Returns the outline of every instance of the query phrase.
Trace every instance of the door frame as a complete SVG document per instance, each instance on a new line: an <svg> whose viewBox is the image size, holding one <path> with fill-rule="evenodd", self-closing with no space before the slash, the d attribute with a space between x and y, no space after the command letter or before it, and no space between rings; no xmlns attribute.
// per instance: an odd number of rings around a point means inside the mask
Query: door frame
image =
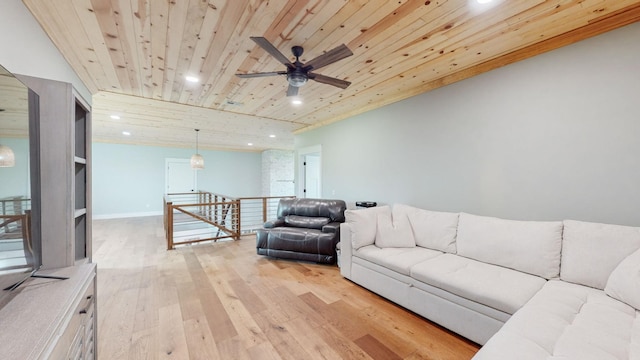
<svg viewBox="0 0 640 360"><path fill-rule="evenodd" d="M306 156L313 154L318 156L319 160L319 167L318 171L319 175L318 180L319 191L320 191L319 197L322 198L322 147L323 146L319 145L312 146L301 148L297 150L297 169L298 167L297 176L298 179L297 184L297 198L304 198L305 194L304 190L306 186L305 181L306 181L305 170L304 164Z"/></svg>

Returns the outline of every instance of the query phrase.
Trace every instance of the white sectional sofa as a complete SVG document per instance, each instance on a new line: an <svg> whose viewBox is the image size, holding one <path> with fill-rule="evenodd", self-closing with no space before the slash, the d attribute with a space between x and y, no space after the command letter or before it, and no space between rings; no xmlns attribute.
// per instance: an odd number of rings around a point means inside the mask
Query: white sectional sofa
<svg viewBox="0 0 640 360"><path fill-rule="evenodd" d="M640 228L575 221L517 221L460 213L436 212L399 204L345 212L346 222L341 225L340 270L344 277L483 346L473 359L487 360L540 359L575 360L640 359Z"/></svg>

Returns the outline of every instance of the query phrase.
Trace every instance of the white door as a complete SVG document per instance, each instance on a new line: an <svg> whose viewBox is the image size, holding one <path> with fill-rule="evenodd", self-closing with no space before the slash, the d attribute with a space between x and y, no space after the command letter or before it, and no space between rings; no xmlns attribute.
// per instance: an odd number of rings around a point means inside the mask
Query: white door
<svg viewBox="0 0 640 360"><path fill-rule="evenodd" d="M192 169L190 165L190 159L166 159L165 161L166 165L165 188L166 193L178 193L195 192L197 188L197 183L196 170Z"/></svg>
<svg viewBox="0 0 640 360"><path fill-rule="evenodd" d="M320 179L320 154L306 154L305 157L304 163L303 165L305 169L304 184L305 185L304 194L306 198L321 198Z"/></svg>
<svg viewBox="0 0 640 360"><path fill-rule="evenodd" d="M321 156L322 150L321 145L316 145L296 150L298 159L297 164L297 175L296 180L297 184L297 196L301 198L322 198L322 191L321 178L322 180Z"/></svg>

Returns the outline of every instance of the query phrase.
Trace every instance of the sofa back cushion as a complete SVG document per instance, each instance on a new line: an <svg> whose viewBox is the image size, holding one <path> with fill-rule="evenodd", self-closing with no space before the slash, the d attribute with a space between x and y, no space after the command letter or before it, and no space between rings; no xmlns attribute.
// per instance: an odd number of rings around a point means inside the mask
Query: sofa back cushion
<svg viewBox="0 0 640 360"><path fill-rule="evenodd" d="M457 254L484 262L506 267L549 279L559 276L563 223L559 221L548 222L538 221L516 221L461 213L459 218L457 238Z"/></svg>
<svg viewBox="0 0 640 360"><path fill-rule="evenodd" d="M323 226L327 225L331 220L327 217L314 217L294 215L287 215L284 219L285 223L289 226L295 227L317 229L322 229Z"/></svg>
<svg viewBox="0 0 640 360"><path fill-rule="evenodd" d="M627 257L614 269L609 277L604 290L606 294L633 307L637 310L640 310L640 248Z"/></svg>
<svg viewBox="0 0 640 360"><path fill-rule="evenodd" d="M450 253L456 253L456 238L459 214L455 213L431 211L397 203L393 208L393 215L394 219L402 214L406 215L413 231L413 236L415 240L415 244L418 246Z"/></svg>
<svg viewBox="0 0 640 360"><path fill-rule="evenodd" d="M391 208L387 205L382 206L353 210L350 209L345 211L346 224L349 224L351 232L352 247L356 250L367 245L372 245L375 243L377 228L378 214L386 217L391 218Z"/></svg>
<svg viewBox="0 0 640 360"><path fill-rule="evenodd" d="M375 245L380 248L415 248L416 244L410 222L406 214L395 212L396 207L394 206L391 217L386 214L382 213L377 214L377 226L375 238Z"/></svg>
<svg viewBox="0 0 640 360"><path fill-rule="evenodd" d="M345 222L345 217L346 203L342 200L319 199L305 198L286 198L279 201L277 212L277 217L284 220L287 215L293 215L311 217L325 217L330 219L330 222Z"/></svg>
<svg viewBox="0 0 640 360"><path fill-rule="evenodd" d="M620 262L640 247L640 228L636 227L565 220L564 225L561 272L560 276L562 280L592 287L603 290L611 273L617 267Z"/></svg>

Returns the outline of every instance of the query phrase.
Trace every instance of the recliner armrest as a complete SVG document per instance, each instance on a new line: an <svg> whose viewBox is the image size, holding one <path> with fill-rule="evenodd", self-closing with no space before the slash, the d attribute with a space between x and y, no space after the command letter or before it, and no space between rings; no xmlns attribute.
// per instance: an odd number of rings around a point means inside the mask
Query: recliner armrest
<svg viewBox="0 0 640 360"><path fill-rule="evenodd" d="M322 227L322 232L325 233L339 233L340 225L342 223L338 222L332 222L328 224L327 224Z"/></svg>
<svg viewBox="0 0 640 360"><path fill-rule="evenodd" d="M285 223L284 219L274 219L276 220L272 220L265 222L264 227L265 228L273 228L283 226L285 225Z"/></svg>

